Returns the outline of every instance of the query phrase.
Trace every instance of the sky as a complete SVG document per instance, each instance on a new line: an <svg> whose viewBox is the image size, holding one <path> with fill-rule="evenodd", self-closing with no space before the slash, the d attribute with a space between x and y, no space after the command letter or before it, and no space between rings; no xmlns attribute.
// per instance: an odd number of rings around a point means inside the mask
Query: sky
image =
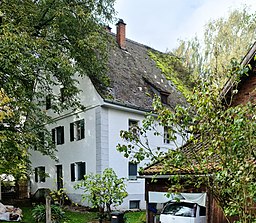
<svg viewBox="0 0 256 223"><path fill-rule="evenodd" d="M196 35L200 38L202 38L205 25L210 21L214 20L221 17L226 17L230 11L237 8L241 8L245 5L249 6L251 10L256 11L256 0L116 0L115 8L117 12L116 17L123 19L126 24L126 37L130 39L148 46L163 52L169 51L178 46L178 39L185 40L190 39ZM117 31L114 23L111 26L113 33Z"/></svg>

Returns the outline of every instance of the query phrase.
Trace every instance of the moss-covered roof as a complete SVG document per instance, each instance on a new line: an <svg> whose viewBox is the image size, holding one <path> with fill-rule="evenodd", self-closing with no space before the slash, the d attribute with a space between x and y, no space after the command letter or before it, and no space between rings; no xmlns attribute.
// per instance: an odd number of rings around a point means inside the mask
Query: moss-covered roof
<svg viewBox="0 0 256 223"><path fill-rule="evenodd" d="M116 42L109 49L109 60L107 77L108 75L110 82L107 94L104 94L103 98L109 102L121 104L127 106L150 110L152 107L153 97L155 94L159 96L163 95L167 97L167 103L172 109L178 104L184 105L187 103L183 95L176 87L157 66L155 61L149 56L149 52L157 52L157 51L139 43L126 39L126 49L121 49ZM116 36L112 34L113 37Z"/></svg>

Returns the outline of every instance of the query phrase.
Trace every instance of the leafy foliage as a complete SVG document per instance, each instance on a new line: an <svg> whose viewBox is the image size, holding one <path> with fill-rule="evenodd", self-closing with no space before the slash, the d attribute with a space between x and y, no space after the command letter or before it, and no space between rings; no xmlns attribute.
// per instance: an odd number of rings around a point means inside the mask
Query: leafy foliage
<svg viewBox="0 0 256 223"><path fill-rule="evenodd" d="M64 221L65 219L65 213L60 206L56 205L51 205L51 221L54 223L60 223ZM46 220L46 206L44 205L38 205L34 207L32 211L32 215L36 222L45 222Z"/></svg>
<svg viewBox="0 0 256 223"><path fill-rule="evenodd" d="M249 8L245 7L244 8L231 11L227 18L221 18L211 21L205 25L204 39L199 41L198 37L194 37L193 39L186 41L181 40L178 48L174 50L173 54L182 59L184 66L189 70L192 77L196 82L199 79L211 79L214 84L221 88L227 80L227 75L229 62L233 57L240 61L244 55L245 55L256 38L255 33L256 24L255 19L256 18L255 13L249 13Z"/></svg>
<svg viewBox="0 0 256 223"><path fill-rule="evenodd" d="M66 192L66 189L65 188L61 188L58 190L51 190L49 194L51 198L54 203L59 205L59 206L63 207L65 203L67 203L69 200L69 198Z"/></svg>
<svg viewBox="0 0 256 223"><path fill-rule="evenodd" d="M211 192L218 203L225 213L227 217L235 216L239 216L240 222L255 222L256 218L255 213L251 207L256 205L256 143L256 109L255 105L249 102L245 105L241 105L234 107L229 107L223 102L219 96L219 92L212 83L203 81L199 84L199 88L193 90L193 94L188 98L192 108L176 107L174 112L161 104L159 100L154 101L154 112L156 116L149 115L144 122L147 124L140 132L150 128L154 130L151 126L154 122L159 123L160 127L168 126L170 130L170 140L176 140L175 135L179 132L180 135L188 134L189 140L187 144L175 150L170 150L165 153L160 154L160 158L156 159L154 155L155 148L149 148L148 144L144 144L145 150L142 146L138 148L133 144L134 138L128 134L121 133L121 137L128 141L128 145L121 145L124 155L139 161L147 156L154 160L160 160L161 164L160 174L165 173L174 175L172 179L173 187L169 190L174 191L190 185L197 187L204 185ZM242 67L236 63L232 62L234 67L230 71L237 81L241 76L246 74L248 68ZM137 140L141 139L137 136ZM155 133L159 135L162 133ZM182 173L182 179L180 173Z"/></svg>
<svg viewBox="0 0 256 223"><path fill-rule="evenodd" d="M111 205L120 205L123 201L123 200L127 195L125 188L124 179L119 179L115 173L111 168L108 168L103 171L103 174L90 174L84 176L84 180L76 185L75 188L78 189L80 188L84 190L83 199L87 200L94 208L99 208L100 220L102 220L104 216L104 211L106 207L108 216L110 219L111 209Z"/></svg>
<svg viewBox="0 0 256 223"><path fill-rule="evenodd" d="M0 152L3 158L6 171L10 172L18 178L23 173L15 171L22 167L27 169L28 159L28 147L54 158L55 145L51 142L51 136L45 125L54 122L44 108L46 103L46 96L51 99L53 112L59 113L66 109L76 109L81 108L78 97L79 91L74 75L89 76L96 85L104 91L108 83L105 73L107 54L107 48L108 36L104 30L104 24L112 20L114 0L73 0L69 1L57 0L7 0L2 0L0 14L1 18L0 29L0 76L1 88L10 99L9 106L12 113L12 117L5 116L4 124L0 125L1 135L5 135L5 140L1 142ZM57 89L62 88L62 93ZM61 98L65 99L64 104Z"/></svg>
<svg viewBox="0 0 256 223"><path fill-rule="evenodd" d="M156 62L156 64L162 71L165 75L167 79L171 81L176 87L185 97L190 94L194 86L194 82L193 81L190 77L190 71L182 64L182 60L179 58L175 56L170 53L166 54L164 54L153 52L149 52L150 57Z"/></svg>

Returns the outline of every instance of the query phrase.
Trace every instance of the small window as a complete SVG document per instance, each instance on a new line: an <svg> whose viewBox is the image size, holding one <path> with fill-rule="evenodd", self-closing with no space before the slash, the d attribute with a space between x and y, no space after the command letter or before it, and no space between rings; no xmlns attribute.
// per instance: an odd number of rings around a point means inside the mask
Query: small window
<svg viewBox="0 0 256 223"><path fill-rule="evenodd" d="M199 216L206 216L206 207L200 206L198 207L200 207Z"/></svg>
<svg viewBox="0 0 256 223"><path fill-rule="evenodd" d="M85 139L85 130L84 119L71 123L70 124L70 141L79 140L83 139L84 137Z"/></svg>
<svg viewBox="0 0 256 223"><path fill-rule="evenodd" d="M130 200L129 205L129 209L140 209L140 201L138 200Z"/></svg>
<svg viewBox="0 0 256 223"><path fill-rule="evenodd" d="M128 123L129 127L129 131L138 136L139 136L139 132L137 131L139 131L138 127L139 125L139 121L135 120L133 120L129 119Z"/></svg>
<svg viewBox="0 0 256 223"><path fill-rule="evenodd" d="M80 180L84 179L84 175L86 174L86 163L84 162L78 162L74 163L71 163L70 167L71 173L71 180L72 182L76 181L80 181Z"/></svg>
<svg viewBox="0 0 256 223"><path fill-rule="evenodd" d="M129 176L129 180L136 180L137 178L137 164L132 162L129 162L129 174L128 172Z"/></svg>
<svg viewBox="0 0 256 223"><path fill-rule="evenodd" d="M64 126L59 126L53 129L52 130L52 142L57 144L58 145L64 144Z"/></svg>
<svg viewBox="0 0 256 223"><path fill-rule="evenodd" d="M67 89L63 87L61 88L60 89L60 100L63 104L66 100L67 98Z"/></svg>
<svg viewBox="0 0 256 223"><path fill-rule="evenodd" d="M165 92L160 92L161 100L162 103L164 104L168 104L168 99L169 93Z"/></svg>
<svg viewBox="0 0 256 223"><path fill-rule="evenodd" d="M40 167L35 168L35 182L40 182L38 183L42 182L45 182L45 178L46 174L45 172L45 168L44 166L40 166Z"/></svg>
<svg viewBox="0 0 256 223"><path fill-rule="evenodd" d="M48 95L46 97L46 110L50 109L51 107L51 97L52 96Z"/></svg>
<svg viewBox="0 0 256 223"><path fill-rule="evenodd" d="M166 144L170 144L170 140L171 142L170 137L170 131L169 133L170 129L170 128L165 126L164 129L164 143Z"/></svg>

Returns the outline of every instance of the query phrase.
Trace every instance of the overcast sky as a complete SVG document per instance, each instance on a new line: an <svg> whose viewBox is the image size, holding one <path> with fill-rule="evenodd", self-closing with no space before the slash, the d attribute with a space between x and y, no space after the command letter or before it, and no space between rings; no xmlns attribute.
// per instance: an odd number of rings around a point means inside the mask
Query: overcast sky
<svg viewBox="0 0 256 223"><path fill-rule="evenodd" d="M189 39L197 34L199 37L203 35L204 25L209 21L221 17L226 16L231 9L240 8L244 5L250 6L252 10L256 11L256 0L116 0L115 8L118 13L116 18L122 18L126 24L126 37L140 43L144 44L161 51L171 50L178 45L178 39L184 40ZM113 33L117 31L115 25L111 25Z"/></svg>

